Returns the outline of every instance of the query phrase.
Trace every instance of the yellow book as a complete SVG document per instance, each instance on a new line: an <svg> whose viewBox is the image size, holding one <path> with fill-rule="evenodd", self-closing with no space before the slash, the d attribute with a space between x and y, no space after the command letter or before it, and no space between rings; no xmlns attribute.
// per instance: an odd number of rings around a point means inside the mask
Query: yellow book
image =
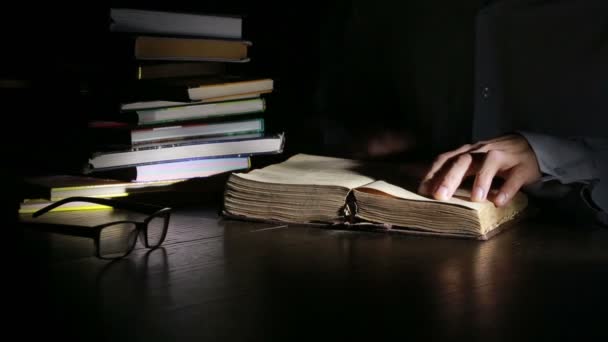
<svg viewBox="0 0 608 342"><path fill-rule="evenodd" d="M70 202L51 210L51 212L68 211L93 210L106 209L112 209L112 207L103 205L86 202ZM35 212L55 202L51 201L42 199L25 199L20 205L19 214L30 214Z"/></svg>
<svg viewBox="0 0 608 342"><path fill-rule="evenodd" d="M86 176L70 175L51 175L47 176L29 177L25 179L26 188L26 197L31 199L40 198L53 201L64 198L77 196L92 197L119 197L126 196L132 193L137 193L155 191L162 191L168 188L172 184L183 181L185 179L142 182L132 182Z"/></svg>

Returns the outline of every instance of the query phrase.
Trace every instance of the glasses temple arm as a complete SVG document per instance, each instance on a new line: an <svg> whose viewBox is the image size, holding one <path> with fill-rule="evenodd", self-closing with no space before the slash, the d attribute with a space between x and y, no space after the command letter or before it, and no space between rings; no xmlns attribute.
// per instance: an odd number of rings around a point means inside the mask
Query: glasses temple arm
<svg viewBox="0 0 608 342"><path fill-rule="evenodd" d="M42 223L37 223L25 226L28 228L51 233L56 233L73 236L93 238L97 235L97 231L91 230L87 228L79 227L66 226L54 224Z"/></svg>
<svg viewBox="0 0 608 342"><path fill-rule="evenodd" d="M90 197L70 197L58 201L38 210L32 214L33 217L37 217L50 211L64 204L72 202L86 202L110 206L119 209L131 210L150 214L163 209L163 207L140 203L129 202L115 199L111 199Z"/></svg>

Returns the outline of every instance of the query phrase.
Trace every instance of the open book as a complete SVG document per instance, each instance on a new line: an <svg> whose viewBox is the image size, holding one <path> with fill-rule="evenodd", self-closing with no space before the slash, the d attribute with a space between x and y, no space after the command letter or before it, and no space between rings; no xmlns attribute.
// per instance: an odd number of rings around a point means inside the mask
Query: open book
<svg viewBox="0 0 608 342"><path fill-rule="evenodd" d="M395 166L391 169L379 164L373 165L354 160L299 154L283 162L245 173L233 173L228 180L224 197L224 213L227 217L292 223L348 226L352 228L367 228L410 233L473 238L486 240L495 234L527 207L527 198L522 192L515 195L509 205L499 208L489 201L479 203L468 201L469 193L462 188L448 201L438 201L415 194L415 180Z"/></svg>

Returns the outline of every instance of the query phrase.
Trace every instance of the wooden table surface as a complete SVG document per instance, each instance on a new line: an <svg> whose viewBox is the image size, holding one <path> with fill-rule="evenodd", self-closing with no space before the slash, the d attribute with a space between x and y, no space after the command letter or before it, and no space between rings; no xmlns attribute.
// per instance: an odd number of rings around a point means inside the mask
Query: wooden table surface
<svg viewBox="0 0 608 342"><path fill-rule="evenodd" d="M240 222L220 218L213 206L193 205L178 210L173 214L168 236L162 248L151 251L140 246L128 257L115 263L94 258L92 240L35 231L20 225L24 233L23 323L36 322L24 334L83 341L184 341L330 339L369 339L495 341L572 339L577 341L604 340L608 335L608 229L570 226L531 218L485 242L455 239L332 230L309 227ZM103 211L48 213L47 221L73 220L94 224L122 214Z"/></svg>

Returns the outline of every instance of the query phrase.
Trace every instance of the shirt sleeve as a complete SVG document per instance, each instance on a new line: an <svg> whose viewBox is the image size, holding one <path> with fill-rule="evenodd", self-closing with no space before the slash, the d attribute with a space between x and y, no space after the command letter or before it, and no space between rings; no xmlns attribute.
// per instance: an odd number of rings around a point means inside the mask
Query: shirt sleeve
<svg viewBox="0 0 608 342"><path fill-rule="evenodd" d="M548 135L530 132L518 131L527 141L536 155L540 170L543 175L542 181L527 188L539 196L551 197L546 193L555 189L542 183L554 180L563 185L571 185L569 188L574 190L581 201L585 203L587 212L592 213L600 223L608 226L608 139L579 137L573 138L560 138ZM572 193L572 191L562 191L562 193Z"/></svg>

